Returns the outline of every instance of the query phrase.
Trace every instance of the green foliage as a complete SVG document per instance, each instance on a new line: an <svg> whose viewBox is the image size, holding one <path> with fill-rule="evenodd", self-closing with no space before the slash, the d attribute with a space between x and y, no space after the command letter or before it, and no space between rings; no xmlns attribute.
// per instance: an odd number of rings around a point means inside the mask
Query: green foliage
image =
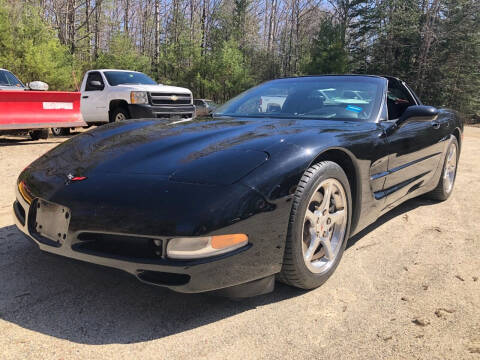
<svg viewBox="0 0 480 360"><path fill-rule="evenodd" d="M131 39L123 34L117 34L111 40L108 51L102 51L99 56L94 65L95 68L109 68L126 69L151 73L150 65L152 61L146 56L139 54L134 45Z"/></svg>
<svg viewBox="0 0 480 360"><path fill-rule="evenodd" d="M34 80L46 81L52 89L71 90L77 86L85 70L96 68L119 68L143 71L162 83L188 87L193 91L195 97L208 98L221 102L260 82L277 77L307 74L352 73L386 74L401 78L411 85L426 104L451 107L468 114L480 113L480 0L335 0L320 3L297 0L223 0L219 2L159 1L161 13L158 25L151 8L144 8L150 1L130 0L129 20L132 26L125 27L125 2L111 0L91 1L56 0L43 2L28 0L0 0L0 67L8 68L26 82ZM68 26L69 16L73 18L74 26ZM46 3L45 12L41 5Z"/></svg>
<svg viewBox="0 0 480 360"><path fill-rule="evenodd" d="M6 68L14 73L25 82L39 80L47 82L52 90L59 89L67 90L74 88L73 73L73 59L66 46L61 45L55 33L47 24L43 22L37 8L27 5L17 3L13 6L7 7L5 0L0 0L0 67Z"/></svg>
<svg viewBox="0 0 480 360"><path fill-rule="evenodd" d="M342 33L341 28L338 24L334 24L330 19L324 19L322 22L312 46L310 53L310 59L305 67L305 71L309 74L342 74L348 71L348 61L347 54L342 42Z"/></svg>

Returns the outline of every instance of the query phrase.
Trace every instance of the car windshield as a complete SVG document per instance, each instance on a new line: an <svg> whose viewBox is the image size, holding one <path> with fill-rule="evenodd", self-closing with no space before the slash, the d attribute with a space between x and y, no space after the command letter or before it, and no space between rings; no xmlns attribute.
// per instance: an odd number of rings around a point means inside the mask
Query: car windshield
<svg viewBox="0 0 480 360"><path fill-rule="evenodd" d="M205 103L206 101L207 106L214 108L218 106L215 102L210 100L206 100Z"/></svg>
<svg viewBox="0 0 480 360"><path fill-rule="evenodd" d="M229 101L218 109L215 114L219 116L248 117L278 117L308 119L358 120L363 121L372 119L378 112L382 98L382 83L381 78L356 76L325 76L321 77L306 77L283 79L270 81L248 90Z"/></svg>
<svg viewBox="0 0 480 360"><path fill-rule="evenodd" d="M11 72L4 70L0 70L0 85L7 86L25 87L24 86Z"/></svg>
<svg viewBox="0 0 480 360"><path fill-rule="evenodd" d="M155 81L148 76L142 73L137 72L115 71L105 71L104 73L108 82L112 86L116 86L122 84L135 84L154 85L158 85Z"/></svg>

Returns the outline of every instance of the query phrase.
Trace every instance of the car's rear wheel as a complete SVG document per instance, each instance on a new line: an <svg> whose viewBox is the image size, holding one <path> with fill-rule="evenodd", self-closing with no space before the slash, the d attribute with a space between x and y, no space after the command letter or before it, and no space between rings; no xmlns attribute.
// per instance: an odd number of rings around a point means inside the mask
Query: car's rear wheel
<svg viewBox="0 0 480 360"><path fill-rule="evenodd" d="M119 122L124 121L130 118L130 116L127 109L126 109L122 107L116 107L110 114L110 122Z"/></svg>
<svg viewBox="0 0 480 360"><path fill-rule="evenodd" d="M325 282L335 270L343 254L347 242L350 229L351 213L351 199L350 188L347 176L339 165L330 161L324 161L314 165L305 172L296 190L292 207L283 264L279 279L287 284L304 289L316 288Z"/></svg>
<svg viewBox="0 0 480 360"><path fill-rule="evenodd" d="M456 176L459 153L458 148L458 142L455 136L452 136L448 145L443 165L442 173L440 179L436 188L432 192L428 193L428 197L435 200L442 201L447 200L453 191Z"/></svg>

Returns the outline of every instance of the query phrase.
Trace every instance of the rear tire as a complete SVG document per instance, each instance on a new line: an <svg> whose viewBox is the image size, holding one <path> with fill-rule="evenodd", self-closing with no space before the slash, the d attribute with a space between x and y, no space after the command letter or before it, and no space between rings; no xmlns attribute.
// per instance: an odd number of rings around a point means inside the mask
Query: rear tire
<svg viewBox="0 0 480 360"><path fill-rule="evenodd" d="M51 133L55 136L68 136L70 133L70 128L51 128Z"/></svg>
<svg viewBox="0 0 480 360"><path fill-rule="evenodd" d="M341 259L349 236L350 229L352 204L350 187L346 174L338 164L330 161L322 161L309 168L304 174L295 192L290 218L282 269L278 277L281 282L303 289L312 289L320 286L332 275Z"/></svg>
<svg viewBox="0 0 480 360"><path fill-rule="evenodd" d="M47 129L41 129L37 130L33 130L29 132L31 139L35 141L41 139L47 139L49 135L49 130Z"/></svg>
<svg viewBox="0 0 480 360"><path fill-rule="evenodd" d="M444 161L443 161L441 177L440 178L437 187L431 192L426 195L428 198L439 201L444 201L448 199L453 191L455 182L458 162L459 156L459 149L458 142L456 137L452 135L448 145Z"/></svg>
<svg viewBox="0 0 480 360"><path fill-rule="evenodd" d="M128 110L122 107L118 107L111 111L110 114L110 122L118 122L130 119L130 116Z"/></svg>

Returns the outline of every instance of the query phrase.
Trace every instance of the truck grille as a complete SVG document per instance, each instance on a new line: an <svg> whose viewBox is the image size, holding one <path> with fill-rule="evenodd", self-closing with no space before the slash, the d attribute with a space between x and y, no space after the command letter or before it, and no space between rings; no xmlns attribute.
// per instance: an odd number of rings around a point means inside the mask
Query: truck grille
<svg viewBox="0 0 480 360"><path fill-rule="evenodd" d="M151 99L152 105L176 105L191 104L192 99L190 94L168 93L150 93L150 97Z"/></svg>

